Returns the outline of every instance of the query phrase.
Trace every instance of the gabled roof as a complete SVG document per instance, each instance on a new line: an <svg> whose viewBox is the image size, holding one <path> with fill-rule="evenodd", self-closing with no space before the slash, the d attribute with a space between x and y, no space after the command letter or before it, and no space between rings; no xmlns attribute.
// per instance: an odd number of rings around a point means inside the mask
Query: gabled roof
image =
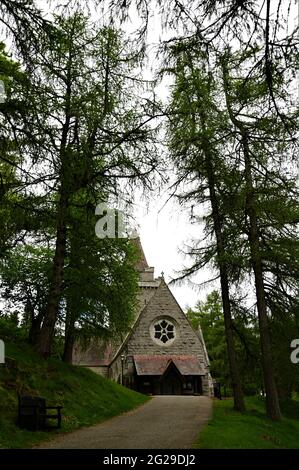
<svg viewBox="0 0 299 470"><path fill-rule="evenodd" d="M194 336L197 340L201 342L200 338L197 332L193 330L190 322L180 306L166 283L164 278L162 276L159 280L159 286L153 295L148 302L140 312L124 341L115 354L110 363L110 367L114 361L118 358L129 342L133 336L135 331L139 328L141 322L143 317L147 315L147 312L151 305L155 303L156 299L159 294L160 289L166 286L168 294L172 300L177 306L185 322L187 322ZM203 372L197 375L203 375L207 372ZM161 357L167 357L165 354ZM183 357L191 357L189 356L180 356ZM149 357L153 357L151 354ZM187 373L183 375L188 375Z"/></svg>
<svg viewBox="0 0 299 470"><path fill-rule="evenodd" d="M110 366L121 353L124 349L134 332L135 329L138 324L139 324L141 316L146 310L150 302L150 300L139 313L139 314L126 337L123 342L118 349L115 354L110 363ZM154 298L159 287L158 287L154 295L153 296Z"/></svg>
<svg viewBox="0 0 299 470"><path fill-rule="evenodd" d="M192 355L135 355L133 356L136 369L137 375L154 375L156 376L163 375L172 361L176 367L182 375L205 375L205 371L203 370L197 357Z"/></svg>

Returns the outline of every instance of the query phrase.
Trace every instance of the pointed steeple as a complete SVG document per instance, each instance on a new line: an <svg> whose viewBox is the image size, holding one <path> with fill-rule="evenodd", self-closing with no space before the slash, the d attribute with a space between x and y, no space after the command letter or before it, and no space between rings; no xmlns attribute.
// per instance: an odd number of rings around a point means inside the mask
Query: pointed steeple
<svg viewBox="0 0 299 470"><path fill-rule="evenodd" d="M142 272L148 269L149 267L148 262L147 262L139 236L132 238L132 242L137 249L137 250L139 254L139 258L137 262L136 263L135 267L138 272Z"/></svg>

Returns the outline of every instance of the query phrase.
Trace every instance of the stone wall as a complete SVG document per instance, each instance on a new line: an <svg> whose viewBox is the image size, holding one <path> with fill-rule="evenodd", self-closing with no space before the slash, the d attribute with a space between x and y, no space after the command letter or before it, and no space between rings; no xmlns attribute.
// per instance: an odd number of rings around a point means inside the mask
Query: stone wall
<svg viewBox="0 0 299 470"><path fill-rule="evenodd" d="M129 339L127 346L127 355L142 354L147 354L160 355L164 354L185 355L193 355L197 356L202 366L206 368L206 363L205 356L201 342L197 334L190 325L185 315L177 303L164 281L162 281L160 286L143 311L140 316L136 326ZM171 345L160 345L153 341L150 335L150 328L153 322L160 317L169 317L169 319L174 321L176 328L176 339Z"/></svg>
<svg viewBox="0 0 299 470"><path fill-rule="evenodd" d="M92 371L98 374L104 376L102 377L108 378L108 374L109 368L108 366L88 366L87 368Z"/></svg>
<svg viewBox="0 0 299 470"><path fill-rule="evenodd" d="M194 331L184 313L179 306L165 282L161 279L159 288L153 293L149 291L148 300L136 323L135 328L129 336L121 351L124 357L123 368L123 383L129 387L133 385L134 368L133 355L139 354L154 355L194 355L198 358L202 368L206 371L205 376L202 376L202 384L203 394L207 396L213 396L213 388L211 376L209 370L209 361L202 334L203 333ZM160 345L152 339L150 331L153 324L158 318L167 318L175 324L176 330L176 339L170 344ZM121 361L119 355L110 366L110 377L116 380L121 373ZM142 297L147 298L146 290Z"/></svg>

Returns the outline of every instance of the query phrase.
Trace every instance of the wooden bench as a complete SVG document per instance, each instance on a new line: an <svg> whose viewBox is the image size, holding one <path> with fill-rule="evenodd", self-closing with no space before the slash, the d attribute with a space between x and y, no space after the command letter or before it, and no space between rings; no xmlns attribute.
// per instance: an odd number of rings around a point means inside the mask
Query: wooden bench
<svg viewBox="0 0 299 470"><path fill-rule="evenodd" d="M18 425L22 428L30 430L34 430L52 428L61 428L61 412L62 406L46 406L46 400L41 397L25 395L18 395ZM57 426L49 425L49 421L54 419L57 420ZM48 410L56 410L56 413L52 413L48 414Z"/></svg>

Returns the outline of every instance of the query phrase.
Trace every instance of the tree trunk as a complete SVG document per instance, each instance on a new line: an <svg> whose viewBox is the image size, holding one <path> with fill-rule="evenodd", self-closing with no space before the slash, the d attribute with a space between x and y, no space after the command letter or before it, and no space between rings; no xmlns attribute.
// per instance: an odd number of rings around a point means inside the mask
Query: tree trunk
<svg viewBox="0 0 299 470"><path fill-rule="evenodd" d="M204 163L208 180L209 196L212 208L212 213L214 229L216 239L218 263L220 275L221 290L226 341L228 356L230 375L232 385L234 401L234 409L240 412L245 411L245 404L240 375L239 371L235 346L234 333L232 325L231 305L230 300L227 264L225 258L226 252L223 231L223 226L219 209L218 197L215 188L215 175L213 163L213 155L210 149L210 143L205 137L202 149L204 153ZM200 113L201 126L205 132L206 129L206 121L203 107ZM197 92L199 103L202 97Z"/></svg>
<svg viewBox="0 0 299 470"><path fill-rule="evenodd" d="M66 223L68 203L68 198L65 192L62 192L59 204L58 219L58 223L56 235L56 242L55 253L53 261L53 267L52 276L49 293L49 298L44 319L37 343L37 351L44 357L49 357L51 354L51 350L55 327L58 315L60 298L61 299L64 262L66 250L66 244L67 234Z"/></svg>
<svg viewBox="0 0 299 470"><path fill-rule="evenodd" d="M260 238L257 219L255 196L252 178L252 170L251 159L248 140L248 132L244 124L240 120L235 117L231 104L230 96L228 91L229 87L229 77L226 63L223 61L222 65L224 86L227 108L231 121L239 131L241 135L244 155L246 188L246 207L249 218L249 241L251 258L254 274L257 303L262 360L263 374L266 397L266 409L268 417L274 420L281 420L281 415L277 390L274 375L274 370L271 349L271 341L269 328L265 295L261 253L260 250Z"/></svg>
<svg viewBox="0 0 299 470"><path fill-rule="evenodd" d="M63 357L63 361L67 363L72 364L73 355L73 351L75 340L75 330L74 321L73 323L69 325L68 331L66 333L64 347Z"/></svg>
<svg viewBox="0 0 299 470"><path fill-rule="evenodd" d="M38 317L33 319L32 320L29 331L28 336L29 343L34 346L37 344L40 332L42 320L42 316Z"/></svg>
<svg viewBox="0 0 299 470"><path fill-rule="evenodd" d="M66 103L65 112L65 121L63 125L60 146L60 160L61 164L60 175L60 182L59 201L57 218L56 241L55 252L53 262L53 268L48 300L44 319L37 344L37 350L45 359L51 355L51 351L55 328L59 310L59 303L61 298L62 290L63 273L67 239L67 213L72 186L74 183L71 179L69 156L67 146L68 136L70 128L71 116L72 71L72 48L70 45L65 99Z"/></svg>
<svg viewBox="0 0 299 470"><path fill-rule="evenodd" d="M241 129L242 135L242 141L244 153L246 186L246 203L249 219L249 240L252 263L254 274L259 324L261 349L262 353L262 362L264 379L266 396L266 405L267 415L273 420L281 420L281 415L277 390L274 374L274 370L271 349L271 340L269 328L265 295L262 262L260 247L259 232L257 220L255 197L253 186L252 177L251 159L248 144L248 133L243 129Z"/></svg>
<svg viewBox="0 0 299 470"><path fill-rule="evenodd" d="M65 330L64 353L63 351L63 361L67 363L72 364L73 352L74 345L76 337L75 326L76 316L74 313L74 309L75 307L69 298L67 301L67 305L66 309L67 311L66 315Z"/></svg>
<svg viewBox="0 0 299 470"><path fill-rule="evenodd" d="M25 311L25 319L30 322L28 323L30 324L28 334L28 340L31 345L35 346L37 343L43 317L43 312L39 312L36 316L35 311L30 298L28 297L26 302Z"/></svg>
<svg viewBox="0 0 299 470"><path fill-rule="evenodd" d="M230 372L234 399L234 408L241 412L245 411L245 405L240 376L237 361L237 357L235 347L234 334L232 326L231 306L229 292L229 284L227 272L227 268L225 258L225 246L223 236L223 232L215 186L213 166L211 159L211 154L206 159L206 165L208 178L208 182L214 227L215 234L216 238L218 262L220 274L221 288L223 308L226 340Z"/></svg>

